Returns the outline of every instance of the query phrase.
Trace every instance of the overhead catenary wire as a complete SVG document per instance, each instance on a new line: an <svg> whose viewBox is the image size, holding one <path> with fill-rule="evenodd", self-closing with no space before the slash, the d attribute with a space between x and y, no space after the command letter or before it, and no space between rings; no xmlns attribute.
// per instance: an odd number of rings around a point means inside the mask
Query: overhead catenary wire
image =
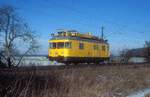
<svg viewBox="0 0 150 97"><path fill-rule="evenodd" d="M74 21L80 24L81 25L80 27L88 28L88 29L93 27L91 25L95 24L95 21L98 21L94 19L96 18L90 17L90 15L85 12L83 11L85 10L80 11L82 10L79 10L76 8L69 5L67 4L69 3L62 3L58 1L54 0L45 0L44 4L43 2L44 9L38 8L33 8L36 9L40 12L37 14L41 14L41 12L43 16L44 15L48 17L48 16L52 16L50 17L56 20L59 20L55 17L51 15L53 14L48 10L50 9L54 9L55 11L55 7L60 7L61 9L62 10L63 10L72 14L73 14L74 17L81 17L83 18L78 21ZM97 25L97 30L99 26L104 25L106 25L104 26L108 28L105 31L105 37L108 37L106 38L116 35L124 35L125 33L126 32L122 31L128 27L128 25L117 23L117 21L113 22L112 20L103 20L103 22L99 22L101 23ZM114 29L116 30L113 31L106 31L109 29L106 24L108 24ZM99 35L101 34L97 32L100 32L98 31L94 33L97 33ZM89 22L90 22L90 24L86 23ZM79 27L77 26L76 26L77 28ZM72 24L75 25L77 24ZM81 29L76 29L79 30Z"/></svg>

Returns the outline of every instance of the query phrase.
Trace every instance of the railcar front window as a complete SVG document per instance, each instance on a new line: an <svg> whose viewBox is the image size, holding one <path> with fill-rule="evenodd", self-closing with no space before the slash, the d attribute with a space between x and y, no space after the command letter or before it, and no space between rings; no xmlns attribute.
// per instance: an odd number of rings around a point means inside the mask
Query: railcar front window
<svg viewBox="0 0 150 97"><path fill-rule="evenodd" d="M49 48L53 48L50 46L53 44L49 43Z"/></svg>
<svg viewBox="0 0 150 97"><path fill-rule="evenodd" d="M51 49L55 49L56 47L56 43L50 43L50 47Z"/></svg>
<svg viewBox="0 0 150 97"><path fill-rule="evenodd" d="M60 49L60 48L64 48L64 42L58 42L57 44L57 48Z"/></svg>
<svg viewBox="0 0 150 97"><path fill-rule="evenodd" d="M79 43L79 49L84 49L84 44L83 43Z"/></svg>
<svg viewBox="0 0 150 97"><path fill-rule="evenodd" d="M65 48L71 48L71 42L65 42Z"/></svg>

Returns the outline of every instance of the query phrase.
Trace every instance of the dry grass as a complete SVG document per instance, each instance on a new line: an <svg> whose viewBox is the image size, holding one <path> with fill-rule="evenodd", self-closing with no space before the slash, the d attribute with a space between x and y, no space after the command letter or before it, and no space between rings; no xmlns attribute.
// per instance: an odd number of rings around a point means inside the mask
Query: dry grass
<svg viewBox="0 0 150 97"><path fill-rule="evenodd" d="M33 70L25 71L27 70L15 71L17 72L12 71L0 72L0 96L3 97L110 97L114 96L119 97L124 97L131 92L136 90L145 88L150 87L150 67L136 66L87 66L89 67L75 68L69 68L45 70Z"/></svg>

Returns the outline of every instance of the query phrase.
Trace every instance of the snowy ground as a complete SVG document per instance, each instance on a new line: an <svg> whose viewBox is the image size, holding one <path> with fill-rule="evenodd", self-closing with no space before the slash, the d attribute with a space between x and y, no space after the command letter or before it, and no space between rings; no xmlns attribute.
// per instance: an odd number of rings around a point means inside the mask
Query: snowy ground
<svg viewBox="0 0 150 97"><path fill-rule="evenodd" d="M127 96L128 97L146 97L144 96L148 93L150 93L150 88L146 89L144 89L133 93Z"/></svg>

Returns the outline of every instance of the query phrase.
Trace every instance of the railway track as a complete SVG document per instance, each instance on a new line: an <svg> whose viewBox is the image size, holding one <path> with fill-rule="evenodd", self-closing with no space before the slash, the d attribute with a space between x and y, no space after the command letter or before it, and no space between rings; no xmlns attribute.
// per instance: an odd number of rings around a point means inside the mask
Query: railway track
<svg viewBox="0 0 150 97"><path fill-rule="evenodd" d="M10 69L6 68L1 68L0 71L9 71L20 70L18 71L23 70L27 71L30 70L28 71L33 70L48 70L63 69L69 69L84 68L89 67L93 68L98 67L118 67L116 66L123 67L136 67L134 68L139 67L150 67L150 63L108 63L106 64L84 64L70 65L59 65L45 66L30 66L26 67L28 66L24 67L14 68Z"/></svg>

